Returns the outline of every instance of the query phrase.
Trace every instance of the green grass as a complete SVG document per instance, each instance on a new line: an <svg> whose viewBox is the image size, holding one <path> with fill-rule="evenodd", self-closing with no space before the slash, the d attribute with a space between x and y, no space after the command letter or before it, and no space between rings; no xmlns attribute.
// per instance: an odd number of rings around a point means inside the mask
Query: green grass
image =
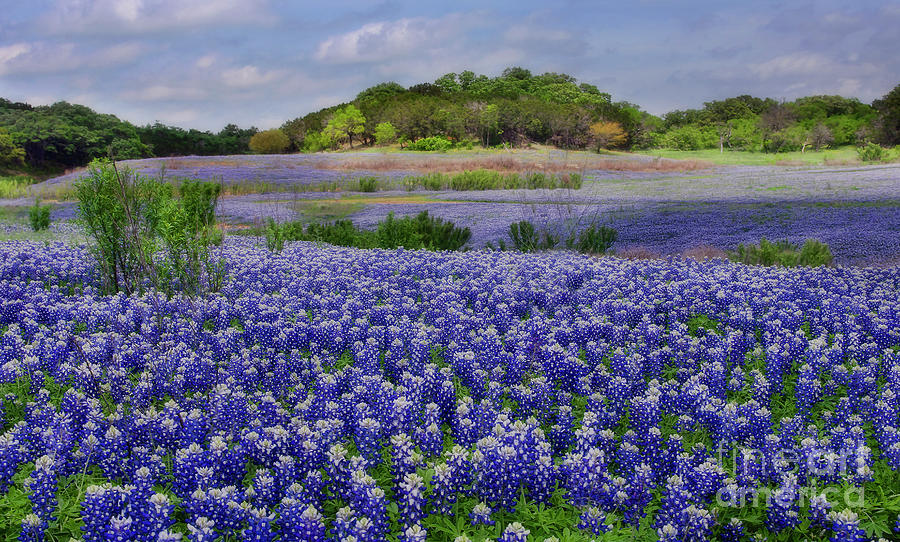
<svg viewBox="0 0 900 542"><path fill-rule="evenodd" d="M329 222L345 218L364 209L367 206L361 198L345 198L340 199L316 200L297 201L294 205L294 210L299 215L301 222Z"/></svg>
<svg viewBox="0 0 900 542"><path fill-rule="evenodd" d="M845 146L837 148L818 151L808 150L804 153L798 151L782 153L770 153L726 150L721 154L718 149L708 149L693 151L683 151L667 149L656 149L637 151L635 153L665 158L703 160L722 165L773 165L799 163L806 165L825 165L829 163L844 163L855 164L859 163L855 146Z"/></svg>
<svg viewBox="0 0 900 542"><path fill-rule="evenodd" d="M24 197L28 196L28 187L36 182L34 178L23 175L15 175L11 176L0 176L0 199L12 199Z"/></svg>

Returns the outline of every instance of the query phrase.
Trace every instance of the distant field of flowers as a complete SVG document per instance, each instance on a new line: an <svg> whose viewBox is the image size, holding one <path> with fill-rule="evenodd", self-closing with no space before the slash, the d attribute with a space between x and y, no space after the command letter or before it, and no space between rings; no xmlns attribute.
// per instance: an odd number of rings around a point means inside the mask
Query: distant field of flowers
<svg viewBox="0 0 900 542"><path fill-rule="evenodd" d="M223 247L228 276L220 292L195 298L99 294L95 263L87 250L59 243L6 242L0 245L0 424L0 504L9 540L100 540L423 541L751 540L858 540L894 537L900 504L900 270L892 269L751 267L721 261L596 259L566 253L536 254L347 249L291 242L278 254L233 237Z"/></svg>
<svg viewBox="0 0 900 542"><path fill-rule="evenodd" d="M845 167L712 166L692 163L679 172L667 162L653 167L654 159L639 156L629 160L580 153L521 151L511 154L374 154L368 153L167 158L128 161L123 164L147 175L158 175L164 163L167 179L192 178L221 181L226 187L217 214L235 224L259 224L272 217L275 221L349 219L368 229L392 212L402 217L425 211L471 229L470 248L482 248L508 239L509 224L524 219L564 235L566 230L589 222L612 225L619 233L615 248L621 251L638 249L650 255L680 254L698 247L712 247L721 252L764 237L799 242L814 236L832 246L836 263L846 265L882 265L900 260L900 168L897 164ZM466 190L454 190L453 174L468 168L493 168L497 175L517 175L523 185L515 189L473 189L482 178L467 182ZM578 175L578 188L527 188L528 174L541 172L542 183L560 183L563 175ZM36 193L66 193L69 182L84 173L77 172L34 186ZM62 201L53 212L54 221L75 218L75 204Z"/></svg>

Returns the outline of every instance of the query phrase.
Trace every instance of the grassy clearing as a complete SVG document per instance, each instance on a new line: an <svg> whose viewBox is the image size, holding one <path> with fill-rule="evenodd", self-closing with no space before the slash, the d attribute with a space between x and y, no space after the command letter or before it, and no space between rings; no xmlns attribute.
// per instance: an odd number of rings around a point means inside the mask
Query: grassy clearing
<svg viewBox="0 0 900 542"><path fill-rule="evenodd" d="M14 199L28 196L29 192L29 187L37 181L33 178L25 175L14 175L10 176L0 176L0 199Z"/></svg>
<svg viewBox="0 0 900 542"><path fill-rule="evenodd" d="M793 166L820 165L857 165L861 163L858 159L856 148L851 145L837 148L818 151L809 150L804 153L798 151L772 154L759 152L739 151L727 151L720 153L718 149L709 149L693 151L684 151L665 149L655 149L635 152L638 154L676 160L701 160L719 165L778 165Z"/></svg>

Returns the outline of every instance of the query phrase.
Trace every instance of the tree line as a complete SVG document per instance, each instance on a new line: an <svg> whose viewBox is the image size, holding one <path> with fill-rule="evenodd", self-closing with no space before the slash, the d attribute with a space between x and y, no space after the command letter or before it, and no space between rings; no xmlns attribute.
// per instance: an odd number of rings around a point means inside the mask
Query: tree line
<svg viewBox="0 0 900 542"><path fill-rule="evenodd" d="M262 131L229 124L217 133L157 124L138 126L80 105L61 102L48 106L33 106L0 98L0 166L8 168L23 165L36 169L68 168L85 165L94 158L111 156L121 159L161 156L293 152L392 144L422 150L442 150L456 146L520 146L535 142L567 149L609 148L628 149L667 148L689 150L712 148L772 152L875 143L890 146L900 144L900 85L872 104L840 96L810 96L787 102L745 95L705 103L702 108L672 111L658 118L630 102L614 101L610 94L566 74L550 72L536 75L521 67L511 67L494 78L469 71L445 74L434 81L406 87L391 81L364 89L351 101L288 120L277 129Z"/></svg>

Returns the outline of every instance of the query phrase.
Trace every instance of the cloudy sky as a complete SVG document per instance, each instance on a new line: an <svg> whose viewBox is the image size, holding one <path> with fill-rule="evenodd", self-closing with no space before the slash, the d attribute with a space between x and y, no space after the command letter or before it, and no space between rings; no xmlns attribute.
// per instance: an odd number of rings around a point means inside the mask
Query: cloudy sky
<svg viewBox="0 0 900 542"><path fill-rule="evenodd" d="M258 0L0 0L0 96L39 105L66 99L138 123L159 122L216 131L229 122L267 128L310 111L351 99L363 88L389 79L408 85L467 69L495 76L506 66L519 65L536 72L565 72L658 115L674 108L696 107L709 100L746 93L784 99L813 94L842 94L870 102L900 83L900 3L888 1L821 1L804 3L756 1L543 1L522 0L493 2L458 0L451 2L393 1L382 2Z"/></svg>

